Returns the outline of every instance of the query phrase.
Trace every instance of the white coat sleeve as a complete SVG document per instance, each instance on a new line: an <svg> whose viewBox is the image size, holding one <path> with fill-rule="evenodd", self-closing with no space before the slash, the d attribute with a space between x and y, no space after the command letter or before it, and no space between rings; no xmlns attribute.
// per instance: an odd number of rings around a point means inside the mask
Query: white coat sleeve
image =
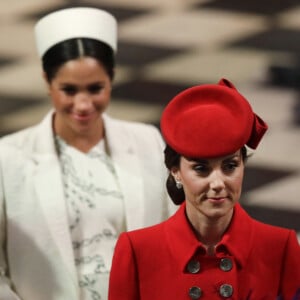
<svg viewBox="0 0 300 300"><path fill-rule="evenodd" d="M5 194L3 180L3 166L2 161L3 157L2 157L2 151L0 151L0 247L0 300L21 300L11 288L12 284L8 276L8 269L6 257L6 224L5 201Z"/></svg>

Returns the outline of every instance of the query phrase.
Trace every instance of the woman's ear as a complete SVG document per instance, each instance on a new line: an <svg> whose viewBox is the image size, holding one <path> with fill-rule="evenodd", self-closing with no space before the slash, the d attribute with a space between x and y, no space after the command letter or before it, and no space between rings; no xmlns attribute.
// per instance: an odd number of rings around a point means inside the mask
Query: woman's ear
<svg viewBox="0 0 300 300"><path fill-rule="evenodd" d="M177 190L181 190L183 187L183 185L181 181L179 168L178 167L174 167L170 170L171 176L172 176L174 181L175 181L175 183Z"/></svg>
<svg viewBox="0 0 300 300"><path fill-rule="evenodd" d="M178 176L179 170L179 168L174 166L174 168L173 166L170 170L170 173L173 177L175 180L179 180Z"/></svg>

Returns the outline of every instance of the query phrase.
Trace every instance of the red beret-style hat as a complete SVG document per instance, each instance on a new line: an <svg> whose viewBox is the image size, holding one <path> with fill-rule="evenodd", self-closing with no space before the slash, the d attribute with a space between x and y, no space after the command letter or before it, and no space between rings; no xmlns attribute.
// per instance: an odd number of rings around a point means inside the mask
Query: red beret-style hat
<svg viewBox="0 0 300 300"><path fill-rule="evenodd" d="M194 158L210 158L227 155L233 153L246 145L253 149L257 147L268 127L266 123L258 116L254 113L249 103L237 90L232 83L225 79L221 79L218 84L209 84L192 87L180 93L171 100L166 107L163 112L161 120L161 127L162 133L167 144L177 152L184 156Z"/></svg>

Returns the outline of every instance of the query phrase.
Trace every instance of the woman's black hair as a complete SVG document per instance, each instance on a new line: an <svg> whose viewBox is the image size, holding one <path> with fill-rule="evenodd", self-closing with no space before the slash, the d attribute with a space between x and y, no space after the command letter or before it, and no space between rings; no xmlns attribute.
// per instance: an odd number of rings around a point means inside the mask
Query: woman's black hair
<svg viewBox="0 0 300 300"><path fill-rule="evenodd" d="M104 43L100 41L94 39L86 38L74 38L59 43L50 48L44 55L42 58L42 63L43 69L46 75L46 78L50 83L62 65L70 60L77 59L81 57L91 57L95 59L103 66L112 81L114 76L115 58L114 53L111 47Z"/></svg>
<svg viewBox="0 0 300 300"><path fill-rule="evenodd" d="M179 189L176 187L176 183L174 178L170 172L166 182L167 191L171 199L175 205L179 205L185 201L185 196L183 188ZM166 147L164 151L165 164L169 171L174 167L175 167L179 168L181 155L178 153L168 145L166 145ZM245 163L248 157L247 150L247 149L244 145L241 149L242 158Z"/></svg>
<svg viewBox="0 0 300 300"><path fill-rule="evenodd" d="M169 175L167 179L166 184L167 191L171 199L175 205L180 205L185 200L185 196L183 188L179 189L176 187L176 183L174 178L170 172ZM174 167L178 167L179 169L180 159L181 155L174 150L168 145L166 145L166 147L164 151L165 164L169 171Z"/></svg>

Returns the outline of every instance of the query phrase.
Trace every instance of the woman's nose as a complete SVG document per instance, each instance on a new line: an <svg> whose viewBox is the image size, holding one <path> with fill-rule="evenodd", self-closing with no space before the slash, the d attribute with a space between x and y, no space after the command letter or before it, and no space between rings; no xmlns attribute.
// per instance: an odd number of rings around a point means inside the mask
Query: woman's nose
<svg viewBox="0 0 300 300"><path fill-rule="evenodd" d="M79 93L76 97L74 102L75 108L76 110L81 111L89 110L92 106L92 101L88 95L84 93Z"/></svg>
<svg viewBox="0 0 300 300"><path fill-rule="evenodd" d="M215 190L216 191L221 190L225 187L223 173L217 170L211 173L210 184L211 189Z"/></svg>

